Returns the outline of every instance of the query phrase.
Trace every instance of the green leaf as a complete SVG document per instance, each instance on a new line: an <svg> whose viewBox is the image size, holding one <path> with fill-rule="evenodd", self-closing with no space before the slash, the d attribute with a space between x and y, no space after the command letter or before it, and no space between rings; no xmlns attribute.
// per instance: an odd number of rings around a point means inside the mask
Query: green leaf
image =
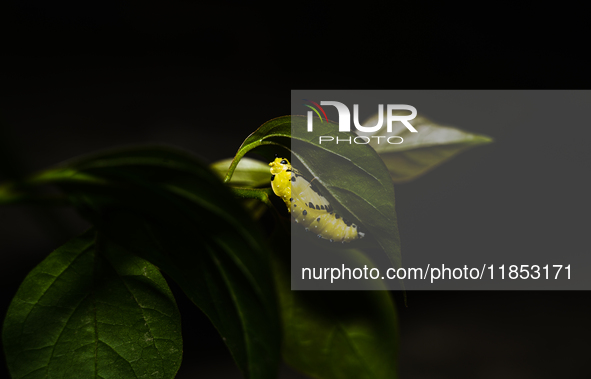
<svg viewBox="0 0 591 379"><path fill-rule="evenodd" d="M307 119L303 116L284 116L268 121L246 139L239 150L233 163L235 165L245 153L255 148L271 145L277 149L281 147L290 150L293 157L298 159L292 164L315 180L315 184L323 195L328 199L335 210L351 219L358 221L365 231L371 234L396 268L401 267L400 241L395 210L395 201L394 190L388 170L375 150L364 144L319 144L319 137L328 135L343 139L355 137L353 133L338 132L338 124L331 122L321 122L315 118L313 124L313 132L307 132Z"/></svg>
<svg viewBox="0 0 591 379"><path fill-rule="evenodd" d="M269 186L271 176L269 167L267 163L246 157L244 157L239 162L236 168L229 184L235 186L258 187L266 185ZM211 165L211 168L223 179L227 173L233 159L232 158L219 161Z"/></svg>
<svg viewBox="0 0 591 379"><path fill-rule="evenodd" d="M289 151L291 134L291 127L290 116L283 116L266 122L245 139L231 163L226 175L224 182L228 183L231 179L239 163L243 158L246 153L258 147L259 152L269 161L271 161L271 157L280 150L284 148ZM272 149L264 149L267 147ZM275 150L275 153L270 152Z"/></svg>
<svg viewBox="0 0 591 379"><path fill-rule="evenodd" d="M292 158L297 158L297 162L291 162L309 173L309 178L315 178L314 183L338 213L349 219L357 220L363 231L368 232L370 237L374 238L396 268L401 267L400 242L395 209L395 199L394 188L387 169L377 153L367 145L347 144L319 144L319 136L330 135L344 140L355 136L351 133L338 132L338 124L331 122L320 123L316 118L313 127L314 132L306 132L306 119L302 116L292 116L291 120L292 124Z"/></svg>
<svg viewBox="0 0 591 379"><path fill-rule="evenodd" d="M291 291L290 284L289 254L284 254L289 250L283 249L284 255L278 249L274 257L274 268L277 291L279 295L283 328L283 357L286 363L298 370L314 378L323 379L397 379L399 335L396 310L388 291ZM348 262L354 265L366 265L371 268L371 262L356 250L339 251Z"/></svg>
<svg viewBox="0 0 591 379"><path fill-rule="evenodd" d="M393 122L391 133L387 133L387 128L383 127L375 133L367 133L359 132L358 134L370 137L370 144L378 153L384 161L390 172L394 183L401 183L413 180L460 153L475 146L491 143L493 139L487 136L466 132L453 127L443 126L434 123L425 117L419 115L410 122L418 132L412 134L401 122ZM399 136L403 138L403 144L390 144L384 141L391 136ZM378 123L378 114L368 120L363 124L372 126ZM408 114L403 111L394 111L393 114Z"/></svg>
<svg viewBox="0 0 591 379"><path fill-rule="evenodd" d="M180 317L174 298L166 282L155 266L102 238L95 230L90 230L56 250L28 274L11 303L4 322L3 341L8 365L12 378L174 378L181 362L182 344Z"/></svg>
<svg viewBox="0 0 591 379"><path fill-rule="evenodd" d="M102 232L130 251L154 264L176 281L187 295L210 319L220 333L239 367L247 378L274 378L278 367L280 338L278 313L271 275L268 249L260 232L250 217L214 172L190 155L176 149L161 147L141 147L100 153L73 161L39 176L34 182L47 182L57 184L84 216Z"/></svg>
<svg viewBox="0 0 591 379"><path fill-rule="evenodd" d="M272 145L289 147L291 135L291 116L283 116L267 121L244 140L236 155L241 157L247 152L256 147L267 145Z"/></svg>

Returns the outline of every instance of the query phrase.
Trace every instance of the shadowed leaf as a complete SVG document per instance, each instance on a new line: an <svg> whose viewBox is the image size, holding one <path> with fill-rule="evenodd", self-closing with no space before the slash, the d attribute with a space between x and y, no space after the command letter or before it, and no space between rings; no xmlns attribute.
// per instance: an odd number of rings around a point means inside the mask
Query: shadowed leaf
<svg viewBox="0 0 591 379"><path fill-rule="evenodd" d="M283 357L287 364L314 378L325 379L397 379L399 335L396 310L388 291L291 291L290 284L289 252L285 249L275 251L274 258L274 268L276 284L279 295L283 327ZM371 262L358 251L352 250L338 252L343 255L343 259L352 265L372 267Z"/></svg>

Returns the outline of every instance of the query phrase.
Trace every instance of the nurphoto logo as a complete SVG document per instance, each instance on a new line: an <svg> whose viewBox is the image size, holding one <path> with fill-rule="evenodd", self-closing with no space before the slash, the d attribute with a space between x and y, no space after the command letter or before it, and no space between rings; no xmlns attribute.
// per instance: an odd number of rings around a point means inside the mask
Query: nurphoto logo
<svg viewBox="0 0 591 379"><path fill-rule="evenodd" d="M385 113L383 104L378 104L378 119L376 124L371 126L365 125L361 125L359 121L359 104L353 104L353 124L358 131L365 133L376 133L384 126L384 116L386 120L387 133L392 133L392 124L397 121L402 123L410 132L415 133L419 132L408 122L415 118L417 114L416 108L412 106L403 104L387 104ZM337 110L339 117L339 132L351 132L351 113L349 109L345 104L335 101L321 101L320 104L310 100L302 99L310 104L303 104L312 110L307 112L307 132L313 132L313 121L314 113L317 115L321 122L328 121L326 114L322 106L334 106ZM354 138L350 137L345 139L332 136L319 136L319 143L333 141L344 143L366 144L370 143L371 138L377 138L377 143L380 144L380 137L390 144L402 144L403 138L399 136L368 136L362 135ZM410 115L401 115L392 111L410 111Z"/></svg>

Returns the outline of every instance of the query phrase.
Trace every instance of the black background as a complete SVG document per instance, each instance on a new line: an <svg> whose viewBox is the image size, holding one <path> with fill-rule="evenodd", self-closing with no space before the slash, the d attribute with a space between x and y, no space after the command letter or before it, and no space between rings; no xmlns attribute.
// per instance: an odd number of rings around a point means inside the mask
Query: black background
<svg viewBox="0 0 591 379"><path fill-rule="evenodd" d="M552 19L539 10L499 4L481 9L416 6L403 2L391 6L322 2L295 5L273 17L251 4L234 2L202 4L185 1L155 3L6 1L0 14L3 69L0 73L0 180L25 175L69 158L103 148L146 142L168 143L190 150L208 162L233 156L243 139L260 124L274 117L289 114L289 90L293 88L418 88L588 88L588 63L581 44L588 30L571 14L552 9ZM562 249L579 249L582 255L589 252L585 234L590 224L583 216L588 208L588 121L578 125L558 125L547 131L528 124L516 131L499 128L483 130L476 124L466 129L498 138L496 144L471 150L413 183L397 187L397 209L404 254L428 246L467 252L489 244L490 228L498 228L497 237L509 249L534 249L551 243L559 256ZM400 374L402 378L588 378L591 303L588 292L411 292L407 309L397 293L401 332ZM4 313L24 276L52 250L87 226L70 210L49 211L23 207L0 208L0 315ZM182 313L185 353L179 377L240 377L221 340L203 315L176 290ZM487 196L505 196L507 203L491 222ZM495 187L484 193L481 182L490 183L491 174L495 179ZM281 369L285 378L299 376L286 368ZM0 377L9 375L3 366Z"/></svg>

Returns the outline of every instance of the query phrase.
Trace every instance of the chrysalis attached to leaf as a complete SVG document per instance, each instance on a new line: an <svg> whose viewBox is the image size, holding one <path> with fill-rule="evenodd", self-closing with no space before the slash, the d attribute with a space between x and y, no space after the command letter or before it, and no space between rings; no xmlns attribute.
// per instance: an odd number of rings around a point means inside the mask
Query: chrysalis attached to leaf
<svg viewBox="0 0 591 379"><path fill-rule="evenodd" d="M295 222L303 226L306 230L317 234L319 238L327 239L331 242L349 242L363 237L365 233L359 232L357 225L344 219L334 212L327 199L314 190L309 181L293 168L287 159L279 157L269 164L271 173L271 182L274 193L284 201Z"/></svg>

